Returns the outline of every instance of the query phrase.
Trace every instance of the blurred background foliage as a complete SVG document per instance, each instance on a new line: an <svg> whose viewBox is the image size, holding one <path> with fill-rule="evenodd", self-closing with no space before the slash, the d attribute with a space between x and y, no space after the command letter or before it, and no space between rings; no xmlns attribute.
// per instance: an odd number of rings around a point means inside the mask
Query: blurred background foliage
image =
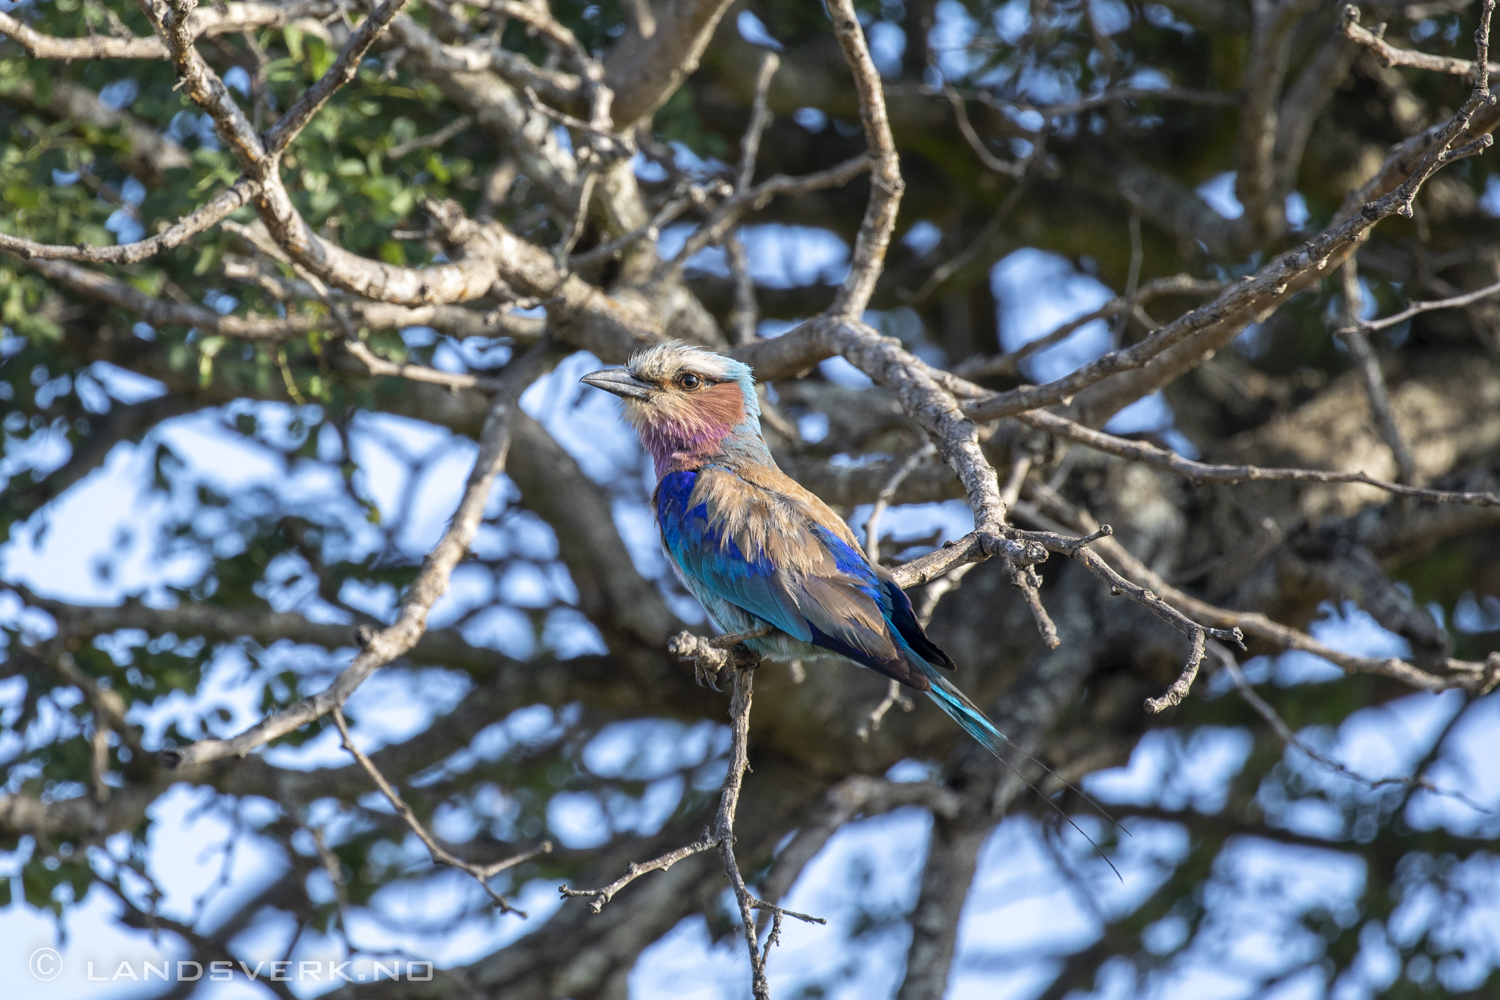
<svg viewBox="0 0 1500 1000"><path fill-rule="evenodd" d="M159 301L203 305L222 315L325 317L309 335L251 342L150 318L62 286L19 258L0 258L1 537L0 889L7 969L52 931L128 953L200 958L432 956L443 970L421 996L744 996L746 979L718 872L708 863L631 887L598 918L555 900L557 883L596 884L701 830L725 766L724 702L677 673L618 587L692 625L703 620L655 551L648 466L610 404L575 387L598 360L574 351L527 393L512 465L425 643L360 691L348 713L365 747L444 841L485 862L553 838L559 849L496 880L531 916L497 915L476 886L437 869L344 754L327 719L246 760L176 776L154 763L157 750L239 730L331 681L366 627L386 622L455 504L484 412L483 399L374 376L342 356L325 303L281 295L296 275L226 227L138 264L94 268ZM906 961L936 821L918 805L846 815L785 897L831 926L790 928L771 961L776 996L1233 997L1500 996L1495 699L1412 691L1299 654L1252 648L1242 671L1304 746L1292 748L1219 667L1179 710L1151 718L1139 706L1173 678L1182 654L1173 635L1069 566L1047 565L1044 593L1066 642L1046 652L998 565L978 569L937 606L933 632L964 666L964 685L993 705L1063 654L1084 657L1079 679L1034 752L1101 801L1131 837L1049 784L983 825L968 870L973 879L933 994ZM929 362L949 367L1014 350L1069 319L1169 274L1231 282L1320 230L1393 144L1445 117L1469 92L1463 78L1391 68L1338 35L1335 5L1294 0L913 0L858 3L887 92L907 189L889 262L867 318ZM1484 657L1500 648L1500 529L1488 508L1428 528L1417 505L1339 488L1203 487L1001 429L989 446L1109 522L1142 561L1207 600L1262 611L1362 655ZM237 165L161 60L44 60L0 43L0 229L47 244L127 243L192 210L238 177ZM512 157L467 105L387 39L287 150L281 173L300 213L324 237L368 258L415 267L444 259L421 204L445 198L551 248L570 222L522 171L486 201ZM1335 279L1308 288L1206 365L1117 415L1110 429L1213 459L1390 471L1342 344L1329 334L1348 306ZM781 53L757 176L809 174L864 150L853 89L820 3L742 0L728 6L698 66L641 130L634 174L650 207L733 170L763 50ZM759 690L741 855L758 880L835 784L856 773L963 789L981 767L936 712L891 713L867 742L854 735L882 686L849 668L813 666L805 683L778 671ZM1426 482L1489 489L1500 457L1500 307L1485 301L1415 318L1374 337ZM1412 219L1388 219L1357 257L1367 317L1500 279L1500 183L1489 155L1459 161L1425 186ZM778 454L859 528L891 466L921 443L913 426L846 364L769 387ZM869 193L864 179L768 206L743 227L764 337L828 305ZM358 5L329 2L278 25L203 37L198 48L263 128L329 67ZM357 333L381 357L470 374L502 370L526 336L368 323ZM1278 17L1290 37L1271 98L1306 129L1278 145L1269 194L1241 183L1259 31ZM931 466L907 483L886 523L888 557L907 558L968 530L952 474ZM1099 321L983 384L998 389L1053 377L1201 301L1170 293L1121 321ZM1365 7L1397 44L1468 59L1477 4L1443 1ZM423 0L408 15L451 44L485 38L542 66L556 54L494 5ZM151 34L141 10L114 0L6 1L4 12L58 38ZM630 33L633 3L553 0L550 11L592 52ZM727 329L735 282L719 249L691 261L685 287ZM1387 589L1338 574L1357 549L1385 568ZM1374 606L1390 594L1426 624L1401 631ZM603 583L596 532L631 558ZM172 984L162 996L230 996L231 984ZM138 735L128 742L96 721L116 702ZM664 230L656 252L670 258L698 216ZM388 982L347 996L418 996ZM608 290L621 267L607 262L586 276ZM22 976L16 996L62 996ZM78 996L147 995L73 983ZM653 3L662 23L695 4ZM577 250L606 241L593 219Z"/></svg>

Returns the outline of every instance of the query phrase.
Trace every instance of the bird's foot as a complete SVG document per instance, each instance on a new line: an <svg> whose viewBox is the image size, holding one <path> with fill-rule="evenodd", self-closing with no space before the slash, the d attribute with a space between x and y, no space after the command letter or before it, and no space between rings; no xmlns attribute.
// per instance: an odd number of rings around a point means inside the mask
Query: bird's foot
<svg viewBox="0 0 1500 1000"><path fill-rule="evenodd" d="M701 660L694 660L695 681L699 687L706 687L716 692L722 691L717 682L726 668L722 666L716 668L711 664Z"/></svg>
<svg viewBox="0 0 1500 1000"><path fill-rule="evenodd" d="M695 680L701 686L707 686L718 692L717 681L730 662L731 654L724 649L715 647L711 640L683 631L669 641L668 651L683 661L693 662Z"/></svg>
<svg viewBox="0 0 1500 1000"><path fill-rule="evenodd" d="M745 640L765 636L772 630L767 625L757 629L707 639L685 631L674 636L669 642L668 651L684 662L693 662L695 679L698 684L719 691L718 682L728 669L753 669L761 663L761 656L743 644Z"/></svg>
<svg viewBox="0 0 1500 1000"><path fill-rule="evenodd" d="M708 640L709 645L717 649L726 649L737 646L749 639L760 638L770 634L773 629L768 625L762 625L752 629L740 632L721 635Z"/></svg>

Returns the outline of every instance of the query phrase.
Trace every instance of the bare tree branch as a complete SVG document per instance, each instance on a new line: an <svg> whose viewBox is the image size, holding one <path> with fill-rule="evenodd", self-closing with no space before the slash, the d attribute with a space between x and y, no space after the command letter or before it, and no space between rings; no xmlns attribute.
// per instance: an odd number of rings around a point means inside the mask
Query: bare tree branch
<svg viewBox="0 0 1500 1000"><path fill-rule="evenodd" d="M654 30L646 32L647 22L637 18L632 31L619 43L606 61L605 83L614 91L613 120L622 129L634 125L659 108L698 66L698 62L722 16L731 4L730 0L670 0L656 7L650 23Z"/></svg>
<svg viewBox="0 0 1500 1000"><path fill-rule="evenodd" d="M563 885L558 888L565 898L592 898L591 908L596 915L620 890L642 875L667 870L679 861L707 850L716 849L722 857L725 875L734 890L752 967L752 989L757 1000L769 1000L770 994L765 971L769 949L777 941L782 918L786 916L812 923L824 924L824 919L786 910L757 898L751 893L740 871L734 855L734 825L744 774L749 768L749 719L755 662L733 665L733 689L730 706L731 742L729 767L722 787L719 807L712 832L706 830L699 840L643 864L631 864L625 875L599 890L579 890ZM763 951L758 941L756 911L770 912L774 918ZM746 636L723 636L713 642L720 648L740 642Z"/></svg>
<svg viewBox="0 0 1500 1000"><path fill-rule="evenodd" d="M1480 60L1471 61L1450 57L1432 55L1415 50L1395 47L1384 40L1385 23L1378 24L1373 32L1359 25L1360 12L1357 6L1349 4L1341 9L1341 29L1345 37L1371 50L1388 66L1404 66L1452 75L1472 78ZM1485 62L1489 76L1500 74L1500 64Z"/></svg>
<svg viewBox="0 0 1500 1000"><path fill-rule="evenodd" d="M1096 543L1143 589L1148 588L1160 600L1200 620L1236 630L1281 649L1294 649L1314 654L1351 673L1360 672L1390 677L1419 690L1437 691L1458 688L1472 691L1487 690L1500 675L1500 657L1491 657L1486 663L1446 659L1441 665L1449 672L1446 676L1430 673L1396 657L1382 659L1352 655L1332 648L1295 629L1276 623L1262 613L1233 611L1210 605L1168 584L1115 541L1105 536ZM1097 524L1091 516L1037 484L1031 487L1045 507L1076 520L1082 528ZM1029 520L1047 527L1061 527L1039 510L1024 505L1017 507Z"/></svg>
<svg viewBox="0 0 1500 1000"><path fill-rule="evenodd" d="M334 705L330 711L341 735L343 748L351 754L370 777L400 817L427 848L434 864L456 868L473 877L483 888L500 911L526 917L526 913L516 909L490 885L490 879L501 872L538 856L550 853L552 849L551 841L544 841L536 848L488 865L477 865L454 856L440 845L419 821L409 806L371 760L355 745L341 707Z"/></svg>
<svg viewBox="0 0 1500 1000"><path fill-rule="evenodd" d="M182 768L234 756L243 757L256 748L322 717L341 705L375 670L410 650L422 636L430 607L446 590L452 572L473 539L493 485L505 463L517 401L522 391L545 369L551 348L544 341L512 365L502 377L503 387L496 394L480 442L480 448L457 511L447 532L425 559L423 569L405 597L395 623L370 637L354 660L328 688L269 717L230 740L206 739L185 747L165 751L159 756L168 768Z"/></svg>
<svg viewBox="0 0 1500 1000"><path fill-rule="evenodd" d="M834 32L854 77L871 165L871 193L864 218L854 244L849 273L829 310L831 315L859 318L868 303L883 265L904 187L880 78L871 58L851 0L829 0L828 9L834 23Z"/></svg>
<svg viewBox="0 0 1500 1000"><path fill-rule="evenodd" d="M241 179L197 210L156 235L142 240L113 247L65 246L46 245L0 233L0 249L28 259L127 264L139 262L180 245L191 237L212 227L249 202L256 193L257 185L252 181Z"/></svg>
<svg viewBox="0 0 1500 1000"><path fill-rule="evenodd" d="M1413 484L1416 472L1414 459L1396 424L1380 364L1368 339L1358 325L1362 297L1354 259L1351 255L1342 267L1345 310L1351 326L1339 331L1363 380L1371 412L1380 435L1390 449L1398 470L1397 480L1403 484Z"/></svg>
<svg viewBox="0 0 1500 1000"><path fill-rule="evenodd" d="M66 60L103 59L164 59L168 53L163 41L156 37L123 38L95 35L87 38L63 39L37 32L19 19L7 13L0 13L0 34L10 38L35 58ZM193 11L186 27L191 38L241 32L249 29L281 26L300 18L326 16L339 10L342 5L334 0L282 0L275 2L260 0L241 0L212 8Z"/></svg>
<svg viewBox="0 0 1500 1000"><path fill-rule="evenodd" d="M1328 483L1359 483L1397 495L1413 497L1434 503L1470 505L1482 507L1500 506L1500 495L1490 492L1460 492L1414 487L1377 479L1362 472L1344 472L1301 469L1284 469L1206 464L1186 459L1175 453L1146 442L1129 440L1091 429L1046 410L1036 410L1018 414L1016 419L1028 425L1105 453L1141 462L1185 477L1197 482L1212 482L1230 484L1259 480Z"/></svg>
<svg viewBox="0 0 1500 1000"><path fill-rule="evenodd" d="M1022 361L1066 339L1083 326L1095 321L1125 315L1157 296L1172 294L1212 294L1223 288L1223 282L1195 279L1188 275L1177 276L1152 280L1135 292L1115 298L1096 309L1063 324L1044 336L1028 342L1013 352L989 358L976 357L968 359L951 369L956 376L971 380L1019 373Z"/></svg>

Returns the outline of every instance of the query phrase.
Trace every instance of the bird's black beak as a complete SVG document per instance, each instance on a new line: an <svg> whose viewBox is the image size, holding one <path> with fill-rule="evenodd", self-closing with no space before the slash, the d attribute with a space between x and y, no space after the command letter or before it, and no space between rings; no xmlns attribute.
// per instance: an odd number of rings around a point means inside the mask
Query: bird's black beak
<svg viewBox="0 0 1500 1000"><path fill-rule="evenodd" d="M584 383L624 398L643 400L648 399L651 392L655 387L649 383L637 378L627 368L615 368L597 371L583 376L580 381Z"/></svg>

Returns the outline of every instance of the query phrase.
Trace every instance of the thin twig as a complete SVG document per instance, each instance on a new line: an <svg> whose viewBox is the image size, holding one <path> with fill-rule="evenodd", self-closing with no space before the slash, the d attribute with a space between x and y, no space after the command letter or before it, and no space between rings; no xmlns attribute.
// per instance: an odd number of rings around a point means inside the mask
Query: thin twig
<svg viewBox="0 0 1500 1000"><path fill-rule="evenodd" d="M494 483L504 466L511 439L511 427L520 394L545 369L552 351L545 338L505 370L481 434L480 447L461 499L447 531L424 560L422 569L406 594L394 623L369 637L352 663L324 690L275 713L231 739L204 739L183 747L163 751L158 757L167 768L181 768L233 757L243 757L256 748L312 722L340 706L376 670L408 652L426 631L428 614L435 600L446 591L451 575L475 536Z"/></svg>
<svg viewBox="0 0 1500 1000"><path fill-rule="evenodd" d="M731 234L723 241L734 286L734 300L728 324L732 341L737 344L748 344L756 340L758 323L758 307L754 279L750 272L748 253L737 235Z"/></svg>
<svg viewBox="0 0 1500 1000"><path fill-rule="evenodd" d="M827 9L833 21L835 35L854 78L870 161L871 190L864 217L854 243L849 272L828 310L830 314L858 318L867 306L882 268L905 185L900 173L898 156L887 113L882 82L870 54L852 0L828 0Z"/></svg>
<svg viewBox="0 0 1500 1000"><path fill-rule="evenodd" d="M975 379L1019 373L1021 363L1030 357L1066 339L1083 326L1098 320L1128 315L1136 308L1161 295L1213 294L1224 287L1221 281L1192 278L1186 274L1152 280L1137 291L1131 291L1128 286L1126 293L1093 310L1063 324L1047 334L1023 345L1013 352L993 357L976 357L967 359L952 369L954 374L966 379Z"/></svg>
<svg viewBox="0 0 1500 1000"><path fill-rule="evenodd" d="M538 856L552 852L551 841L543 841L538 847L495 863L481 866L456 857L440 845L421 823L408 805L371 760L355 745L341 707L335 705L330 712L341 735L343 748L351 754L376 784L378 788L400 817L427 848L433 863L455 868L475 878L490 897L495 906L505 913L513 913L523 918L527 916L525 912L518 910L490 885L489 880L501 872Z"/></svg>
<svg viewBox="0 0 1500 1000"><path fill-rule="evenodd" d="M1107 526L1098 525L1089 520L1091 533L1065 552L1109 588L1112 595L1126 597L1190 639L1190 651L1180 676L1162 697L1147 699L1146 706L1153 714L1179 704L1189 691L1201 665L1207 638L1219 639L1244 648L1244 637L1239 627L1219 628L1202 624L1163 599L1159 592L1165 585L1153 574L1152 581L1160 586L1154 589L1123 576L1089 546L1096 541L1122 552ZM1031 505L1023 503L1015 507L1028 518L1055 531L1060 527ZM1064 503L1043 484L1028 480L1027 494L1039 495L1056 504Z"/></svg>
<svg viewBox="0 0 1500 1000"><path fill-rule="evenodd" d="M1376 178L1384 178L1390 164L1397 164L1404 179L1375 198L1376 189L1361 188L1353 212L1336 216L1336 223L1296 250L1281 254L1252 276L1231 285L1213 301L1192 310L1128 348L1112 351L1045 385L1023 386L965 403L970 418L981 422L1063 402L1106 379L1150 365L1193 336L1228 327L1239 330L1238 320L1266 314L1308 280L1343 260L1377 222L1394 215L1412 218L1414 198L1429 178L1457 154L1474 155L1494 141L1489 132L1456 151L1453 144L1466 135L1476 115L1493 107L1485 80L1480 81L1467 101L1446 122L1422 135L1422 144L1411 152L1416 161L1408 168L1397 150ZM1489 24L1487 13L1476 36L1477 47L1487 52ZM1493 11L1492 0L1485 0L1485 11Z"/></svg>
<svg viewBox="0 0 1500 1000"><path fill-rule="evenodd" d="M1346 313L1350 325L1339 331L1338 335L1345 343L1360 374L1378 433L1391 452L1398 470L1397 482L1411 486L1415 477L1415 462L1395 420L1380 363L1364 331L1357 325L1362 297L1353 254L1343 265L1343 291Z"/></svg>
<svg viewBox="0 0 1500 1000"><path fill-rule="evenodd" d="M533 89L527 87L525 92L533 108L539 113L568 128L574 129L590 137L592 148L605 158L612 160L630 159L636 152L635 140L628 134L618 133L553 108L542 102Z"/></svg>
<svg viewBox="0 0 1500 1000"><path fill-rule="evenodd" d="M977 567L978 563L967 563L956 568L927 584L918 599L914 604L914 613L924 630L930 622L938 604L943 597L957 589L966 575Z"/></svg>
<svg viewBox="0 0 1500 1000"><path fill-rule="evenodd" d="M1444 299L1410 302L1406 309L1398 313L1375 320L1366 321L1355 318L1354 322L1362 329L1370 332L1382 330L1396 325L1416 315L1430 311L1462 307L1500 293L1500 281L1474 291Z"/></svg>
<svg viewBox="0 0 1500 1000"><path fill-rule="evenodd" d="M1143 261L1144 252L1142 239L1140 206L1135 198L1131 197L1131 209L1128 222L1128 232L1130 243L1130 259L1123 297L1132 303L1131 315L1142 314L1142 300L1138 299L1139 279ZM1116 319L1112 332L1112 345L1117 345L1123 336L1128 321L1123 315Z"/></svg>
<svg viewBox="0 0 1500 1000"><path fill-rule="evenodd" d="M154 236L134 242L110 247L96 247L84 245L49 245L0 233L0 249L27 260L49 260L100 263L129 264L139 262L180 245L193 236L218 224L232 213L250 202L260 186L249 179L243 178L196 210Z"/></svg>
<svg viewBox="0 0 1500 1000"><path fill-rule="evenodd" d="M8 13L0 13L0 35L11 38L33 58L72 61L112 59L159 60L167 57L168 51L161 38L154 36L135 36L127 32L119 37L60 38L39 32ZM249 29L281 26L299 18L325 16L338 8L338 4L324 0L291 0L291 2L229 4L194 11L186 27L192 38L241 32ZM106 11L112 20L117 18L113 11Z"/></svg>
<svg viewBox="0 0 1500 1000"><path fill-rule="evenodd" d="M1374 32L1359 25L1360 12L1357 6L1350 4L1343 7L1341 26L1342 33L1352 41L1371 50L1387 66L1403 66L1453 75L1469 77L1476 76L1476 66L1486 65L1490 76L1500 74L1500 64L1486 62L1482 53L1478 59L1472 61L1451 57L1439 56L1394 46L1384 40L1385 24L1377 24Z"/></svg>
<svg viewBox="0 0 1500 1000"><path fill-rule="evenodd" d="M691 844L678 848L648 862L629 864L624 875L606 886L591 890L576 890L563 885L558 887L563 898L591 898L590 909L597 915L603 908L621 890L638 878L655 871L667 871L678 862L692 856L714 848L716 843L710 831L705 829L702 837Z"/></svg>
<svg viewBox="0 0 1500 1000"><path fill-rule="evenodd" d="M1246 481L1288 481L1326 483L1357 483L1402 496L1409 496L1435 503L1470 505L1482 507L1500 506L1500 495L1490 492L1462 492L1413 487L1374 478L1363 472L1342 472L1287 468L1266 468L1248 465L1236 466L1207 464L1186 459L1176 453L1146 442L1129 440L1084 426L1047 410L1035 410L1017 414L1015 420L1095 450L1144 463L1180 475L1197 483L1216 483L1235 484Z"/></svg>
<svg viewBox="0 0 1500 1000"><path fill-rule="evenodd" d="M745 191L734 194L719 205L707 222L692 233L674 258L658 267L652 279L657 282L668 281L680 272L688 260L704 248L720 244L744 215L762 208L777 196L793 197L842 185L870 169L871 161L866 155L859 155L825 170L797 177L789 177L778 174Z"/></svg>
<svg viewBox="0 0 1500 1000"><path fill-rule="evenodd" d="M915 450L892 472L890 477L875 499L869 516L864 527L866 556L873 565L880 565L879 545L879 524L892 499L903 482L924 462L936 454L936 447L928 440L919 448Z"/></svg>
<svg viewBox="0 0 1500 1000"><path fill-rule="evenodd" d="M1024 170L991 217L965 248L941 265L935 268L915 293L903 291L902 298L911 303L925 302L932 294L950 278L977 258L998 234L1007 218L1026 193L1031 175L1029 169ZM1038 140L1030 156L1023 162L1023 166L1028 168L1040 155L1043 148L1042 142Z"/></svg>
<svg viewBox="0 0 1500 1000"><path fill-rule="evenodd" d="M653 218L611 241L569 258L567 267L574 269L599 261L612 259L619 256L625 249L644 238L654 243L659 237L661 228L673 220L695 202L691 197L670 199Z"/></svg>
<svg viewBox="0 0 1500 1000"><path fill-rule="evenodd" d="M872 733L879 730L882 720L891 708L899 705L904 712L914 711L915 705L914 701L904 694L902 685L893 679L888 682L887 690L881 701L870 711L863 724L856 729L856 736L863 742L868 742Z"/></svg>
<svg viewBox="0 0 1500 1000"><path fill-rule="evenodd" d="M503 381L499 379L463 373L446 372L426 366L409 363L395 363L379 357L362 341L355 339L343 340L345 350L365 365L372 375L396 376L418 382L439 385L454 391L476 389L488 392L496 391Z"/></svg>
<svg viewBox="0 0 1500 1000"><path fill-rule="evenodd" d="M422 148L441 146L474 124L474 118L469 115L462 115L437 131L394 145L385 151L385 158L393 160L399 159L409 153Z"/></svg>
<svg viewBox="0 0 1500 1000"><path fill-rule="evenodd" d="M1020 593L1032 616L1045 649L1056 649L1062 644L1057 628L1042 602L1039 589L1043 582L1034 564L1024 564L1008 560L1005 570L1012 586ZM1013 507L1018 499L1032 465L1032 457L1022 452L1016 452L1006 482L999 493L1007 509ZM948 575L955 585L961 576Z"/></svg>
<svg viewBox="0 0 1500 1000"><path fill-rule="evenodd" d="M1419 690L1436 691L1458 688L1479 695L1500 685L1500 653L1492 653L1485 662L1462 661L1450 657L1441 662L1447 676L1429 672L1395 656L1382 659L1351 654L1329 647L1299 630L1277 623L1261 613L1229 610L1198 599L1169 584L1107 534L1095 539L1100 551L1136 582L1186 615L1223 628L1231 628L1278 648L1300 650L1327 660L1348 673L1366 673L1389 677ZM1086 510L1068 502L1041 484L1028 481L1028 492L1036 499L1036 507L1026 503L1018 504L1016 510L1034 523L1053 530L1064 530L1049 514L1060 516L1085 531L1101 528Z"/></svg>
<svg viewBox="0 0 1500 1000"><path fill-rule="evenodd" d="M768 98L771 82L780 64L779 56L775 52L765 51L757 75L750 123L741 141L741 159L737 173L736 190L741 192L749 189L753 177L761 139L772 118L768 105Z"/></svg>
<svg viewBox="0 0 1500 1000"><path fill-rule="evenodd" d="M758 309L753 278L750 273L748 255L741 240L731 231L723 240L734 286L734 300L729 322L731 338L736 344L747 344L755 340L758 321ZM736 177L735 194L743 194L750 189L754 175L761 139L772 118L768 105L769 87L781 61L775 52L766 51L763 55L756 82L750 122L741 141L741 158Z"/></svg>
<svg viewBox="0 0 1500 1000"><path fill-rule="evenodd" d="M964 100L952 84L944 79L943 93L953 109L958 128L970 147L988 169L1006 176L1018 179L1025 173L1025 161L1010 162L1002 160L989 150L975 131L969 117Z"/></svg>
<svg viewBox="0 0 1500 1000"><path fill-rule="evenodd" d="M316 827L310 829L316 848L333 888L341 927L347 945L352 949L352 943L348 942L349 928L348 913L350 905L340 860L327 844L324 828Z"/></svg>
<svg viewBox="0 0 1500 1000"><path fill-rule="evenodd" d="M1423 777L1395 776L1373 779L1353 770L1316 749L1298 736L1267 701L1259 695L1245 677L1233 653L1218 643L1211 643L1211 650L1229 675L1240 697L1269 724L1283 742L1301 752L1315 762L1349 779L1373 789L1395 785L1402 786L1410 790L1420 790L1459 801L1481 813L1492 812L1460 792L1439 788Z"/></svg>
<svg viewBox="0 0 1500 1000"><path fill-rule="evenodd" d="M622 877L600 889L580 890L558 886L563 898L590 898L593 912L598 913L619 891L639 877L654 871L665 871L679 861L711 849L718 849L723 863L725 875L735 892L752 967L752 987L756 1000L769 1000L769 988L765 976L766 959L771 945L777 941L781 916L787 916L813 923L824 924L824 919L784 909L759 899L749 891L734 855L734 823L744 775L748 768L749 723L755 667L736 666L729 712L731 719L731 741L729 767L725 777L713 828L705 831L697 841L642 864L631 864ZM775 920L763 950L757 938L755 914L758 910L772 913ZM719 637L723 640L740 640L748 634Z"/></svg>

